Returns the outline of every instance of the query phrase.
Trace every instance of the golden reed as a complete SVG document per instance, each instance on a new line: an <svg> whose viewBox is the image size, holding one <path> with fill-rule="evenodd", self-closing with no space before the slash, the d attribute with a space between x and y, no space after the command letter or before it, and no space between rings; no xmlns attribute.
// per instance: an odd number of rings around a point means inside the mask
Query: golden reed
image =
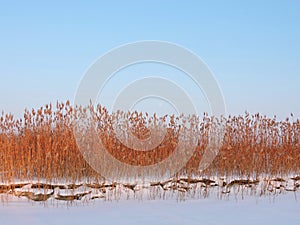
<svg viewBox="0 0 300 225"><path fill-rule="evenodd" d="M195 153L185 166L176 176L225 176L258 177L265 174L277 176L287 176L291 174L298 174L300 169L300 120L292 117L283 121L278 121L274 118L269 118L260 114L250 115L246 113L241 116L231 116L220 118L225 126L225 132L223 143L217 156L209 167L204 171L199 171L199 164L209 140L209 129L215 121L206 114L199 116L192 115L185 119L181 116L177 117L173 116L160 117L136 112L116 112L111 114L103 107L99 105L95 108L90 107L84 108L72 107L69 101L65 103L57 103L55 109L49 104L36 110L25 110L23 119L15 119L12 114L2 114L0 120L0 182L11 184L17 181L45 181L49 183L60 181L71 183L104 179L87 164L79 150L74 137L72 123L79 112L81 116L92 112L93 117L96 121L97 134L106 148L115 158L132 165L149 165L160 161L171 155L178 142L178 133L183 126L189 127L189 132L184 133L188 141L190 134L198 139ZM130 125L123 129L125 133L131 132L143 140L149 136L149 125L160 123L167 127L167 132L161 144L151 151L135 151L125 146L117 139L113 129L113 122L122 114L126 114ZM114 170L114 164L110 169Z"/></svg>

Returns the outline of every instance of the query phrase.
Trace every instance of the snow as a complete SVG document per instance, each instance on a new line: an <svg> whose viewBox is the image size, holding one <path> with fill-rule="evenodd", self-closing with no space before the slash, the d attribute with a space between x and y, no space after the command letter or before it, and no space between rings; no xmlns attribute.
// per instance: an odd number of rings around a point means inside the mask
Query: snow
<svg viewBox="0 0 300 225"><path fill-rule="evenodd" d="M48 202L44 203L29 201L23 198L12 197L0 206L0 224L7 225L66 225L70 224L75 225L87 225L106 224L104 225L128 224L132 225L149 224L197 225L203 224L208 225L220 224L225 225L255 224L272 225L281 224L296 225L300 225L300 204L297 200L299 192L288 192L284 194L270 195L260 197L247 195L242 200L240 196L230 196L229 199L219 199L213 196L207 198L191 199L184 201L177 201L173 199L163 200L124 200L114 201L96 200L85 203L61 204Z"/></svg>

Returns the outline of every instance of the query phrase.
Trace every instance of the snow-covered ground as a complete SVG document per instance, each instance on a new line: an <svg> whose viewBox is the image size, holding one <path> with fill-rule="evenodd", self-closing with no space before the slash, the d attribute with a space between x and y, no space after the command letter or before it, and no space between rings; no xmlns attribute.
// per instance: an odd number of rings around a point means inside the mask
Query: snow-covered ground
<svg viewBox="0 0 300 225"><path fill-rule="evenodd" d="M246 224L281 225L300 225L300 199L299 192L287 192L287 193L274 196L273 195L260 197L254 196L248 196L243 199L232 196L228 199L221 200L212 196L202 199L191 199L179 202L171 199L165 200L131 200L109 201L98 200L89 202L88 204L79 203L70 205L64 204L47 204L29 201L23 198L16 198L7 202L1 203L0 210L0 224L3 225L66 225L70 224L75 225L93 225L100 224L111 225L127 224L132 225L151 224L198 225L202 224L207 225L214 224L223 225Z"/></svg>

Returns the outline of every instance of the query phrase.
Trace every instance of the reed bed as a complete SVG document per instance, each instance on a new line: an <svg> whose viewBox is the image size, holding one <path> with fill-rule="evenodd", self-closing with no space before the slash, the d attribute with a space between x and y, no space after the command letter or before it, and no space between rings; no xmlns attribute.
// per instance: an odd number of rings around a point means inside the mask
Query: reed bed
<svg viewBox="0 0 300 225"><path fill-rule="evenodd" d="M187 163L174 177L205 177L234 177L254 179L265 176L286 177L300 173L300 120L292 117L280 122L275 118L269 118L259 114L251 115L247 113L243 115L214 118L205 113L201 116L192 115L187 117L182 115L177 117L173 115L161 117L135 112L119 112L109 113L105 108L99 105L95 108L90 106L85 108L71 106L69 101L62 103L57 103L55 108L51 103L36 110L25 110L23 118L15 119L13 115L2 113L0 120L0 183L5 184L13 184L17 182L42 182L50 184L62 182L68 184L81 182L92 183L105 183L105 178L91 168L82 155L77 145L73 131L75 118L91 115L95 122L94 127L84 134L87 146L91 143L95 143L94 136L88 132L96 132L106 149L117 159L130 165L141 166L154 164L167 158L177 145L179 132L183 132L186 147L196 140L196 148L194 154ZM127 125L122 127L124 138L128 132L132 132L137 138L142 139L149 137L150 127L154 124L166 127L168 131L160 144L150 151L137 151L126 146L117 138L114 132L114 124L118 124L122 114L127 118ZM219 153L206 170L199 170L200 163L210 139L210 132L215 123L224 125L224 133ZM127 171L118 171L116 176L123 175ZM107 170L114 170L116 166L112 164ZM90 144L89 149L97 145Z"/></svg>

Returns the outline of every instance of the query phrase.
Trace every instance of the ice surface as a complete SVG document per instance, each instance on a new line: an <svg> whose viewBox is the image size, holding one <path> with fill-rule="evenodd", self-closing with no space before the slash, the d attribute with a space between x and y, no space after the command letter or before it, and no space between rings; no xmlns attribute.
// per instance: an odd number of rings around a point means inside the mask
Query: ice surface
<svg viewBox="0 0 300 225"><path fill-rule="evenodd" d="M285 194L276 195L276 197L270 196L256 197L258 196L248 196L243 199L232 196L228 199L221 200L214 197L193 200L193 199L179 202L171 199L165 200L131 200L109 201L97 200L84 204L82 203L69 205L63 204L39 203L30 201L20 198L14 197L0 206L0 224L7 225L66 225L70 224L75 225L94 225L98 224L113 225L126 224L135 225L146 224L157 225L161 224L188 225L211 225L215 224L220 225L241 225L253 224L274 225L279 224L300 225L300 202L296 201L300 197L298 192L288 192Z"/></svg>

